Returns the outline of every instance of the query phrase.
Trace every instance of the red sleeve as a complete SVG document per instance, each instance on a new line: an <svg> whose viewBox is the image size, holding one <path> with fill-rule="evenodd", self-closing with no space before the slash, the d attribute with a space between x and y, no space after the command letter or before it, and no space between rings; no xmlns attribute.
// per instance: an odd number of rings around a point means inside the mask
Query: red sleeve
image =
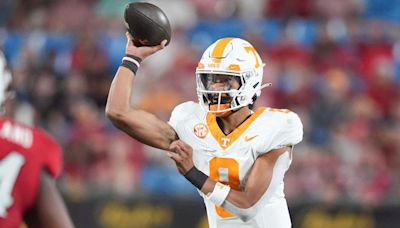
<svg viewBox="0 0 400 228"><path fill-rule="evenodd" d="M62 150L59 144L49 135L43 131L39 131L39 133L42 143L40 143L41 148L40 149L41 153L43 153L42 160L42 166L52 177L56 178L61 174L63 161L62 156Z"/></svg>

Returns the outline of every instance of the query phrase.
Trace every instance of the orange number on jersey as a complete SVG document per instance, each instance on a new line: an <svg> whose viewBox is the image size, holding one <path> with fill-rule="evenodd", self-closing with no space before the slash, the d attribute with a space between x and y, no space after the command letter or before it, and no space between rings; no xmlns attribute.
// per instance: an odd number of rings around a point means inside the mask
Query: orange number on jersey
<svg viewBox="0 0 400 228"><path fill-rule="evenodd" d="M258 57L257 52L254 47L250 46L246 46L245 48L246 52L252 52L253 56L254 55L256 63L255 66L255 68L258 68L260 66L260 62Z"/></svg>
<svg viewBox="0 0 400 228"><path fill-rule="evenodd" d="M232 189L239 190L240 186L239 173L239 164L235 159L229 158L214 157L214 158L210 160L210 178L218 182L229 185ZM223 218L233 217L234 215L220 207L216 206L216 210L218 215Z"/></svg>

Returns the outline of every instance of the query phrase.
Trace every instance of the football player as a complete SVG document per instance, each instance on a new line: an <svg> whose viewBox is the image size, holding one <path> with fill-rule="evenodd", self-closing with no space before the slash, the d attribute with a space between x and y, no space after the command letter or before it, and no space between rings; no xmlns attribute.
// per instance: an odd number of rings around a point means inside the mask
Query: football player
<svg viewBox="0 0 400 228"><path fill-rule="evenodd" d="M62 166L62 152L60 146L48 135L44 131L17 123L5 116L4 104L11 95L10 87L12 79L10 72L6 68L6 62L2 53L0 53L0 227L15 228L21 227L24 221L28 227L68 228L73 227L73 225L58 191L56 187L54 179L60 174Z"/></svg>
<svg viewBox="0 0 400 228"><path fill-rule="evenodd" d="M136 74L142 60L165 46L165 41L155 47L134 47L131 36L127 34L126 54L112 82L106 108L106 114L116 126L134 138L148 145L168 151L168 155L176 162L178 169L199 191L205 202L210 227L266 227L281 228L292 227L284 191L284 175L292 160L293 146L302 140L303 131L302 124L297 114L288 110L263 107L253 111L252 107L262 88L270 84L262 85L263 63L255 48L247 41L237 38L221 38L206 49L196 69L196 75L198 102L186 102L174 108L169 123L162 121L155 116L142 110L130 106L130 99Z"/></svg>

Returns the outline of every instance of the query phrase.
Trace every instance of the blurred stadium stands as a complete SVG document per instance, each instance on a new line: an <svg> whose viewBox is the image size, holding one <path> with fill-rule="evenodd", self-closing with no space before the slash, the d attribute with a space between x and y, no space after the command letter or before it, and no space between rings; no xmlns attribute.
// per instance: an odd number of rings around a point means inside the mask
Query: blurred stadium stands
<svg viewBox="0 0 400 228"><path fill-rule="evenodd" d="M170 18L174 30L170 46L145 61L139 71L133 102L167 120L173 107L184 100L196 100L194 70L203 50L215 39L226 36L240 36L250 41L260 52L266 64L264 80L274 83L272 87L264 91L257 104L279 108L288 108L298 113L304 122L305 139L295 150L294 162L286 177L286 195L293 211L295 227L397 227L400 210L400 1L364 0L186 0L159 0L154 2L164 10ZM166 227L189 226L175 223L174 216L167 213L182 213L188 218L191 207L198 215L194 221L204 226L202 204L197 193L176 171L174 166L161 151L142 145L116 130L104 116L104 108L110 83L123 55L125 41L122 14L126 1L102 0L1 0L0 5L0 46L4 51L14 75L17 94L16 118L26 123L41 126L53 134L65 148L65 170L59 185L68 201L78 227L164 227L158 224L122 225L122 215L135 210L114 202L126 202L143 197L150 200L143 205L141 201L129 205L153 207L149 213L158 205L166 205L167 211L160 212ZM104 219L100 211L108 209L109 203L111 208L126 208L115 218ZM183 209L179 202L195 205ZM158 202L160 198L178 200Z"/></svg>

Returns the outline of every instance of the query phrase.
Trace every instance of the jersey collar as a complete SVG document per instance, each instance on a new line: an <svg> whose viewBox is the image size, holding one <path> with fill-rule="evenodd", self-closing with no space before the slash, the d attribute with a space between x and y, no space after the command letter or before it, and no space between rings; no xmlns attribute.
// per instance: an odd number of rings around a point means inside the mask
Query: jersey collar
<svg viewBox="0 0 400 228"><path fill-rule="evenodd" d="M215 115L212 113L207 113L206 121L212 135L216 140L219 144L221 148L225 150L226 149L236 141L250 125L265 109L265 107L261 107L235 129L230 133L227 135L224 134L220 128L217 122Z"/></svg>

